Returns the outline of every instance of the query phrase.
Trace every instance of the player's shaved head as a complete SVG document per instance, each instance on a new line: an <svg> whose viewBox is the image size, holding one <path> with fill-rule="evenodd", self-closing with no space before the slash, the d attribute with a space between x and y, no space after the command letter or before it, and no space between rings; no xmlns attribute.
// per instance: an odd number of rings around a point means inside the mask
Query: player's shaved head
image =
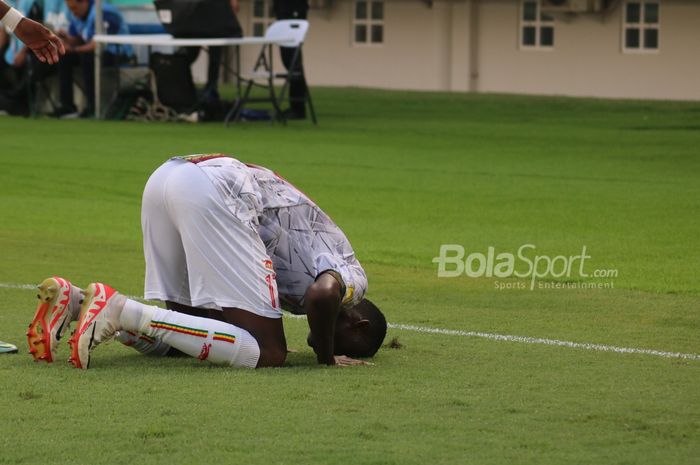
<svg viewBox="0 0 700 465"><path fill-rule="evenodd" d="M381 346L386 335L387 325L385 317L375 304L364 298L360 303L348 310L341 310L336 324L335 343L335 354L353 357L372 357Z"/></svg>

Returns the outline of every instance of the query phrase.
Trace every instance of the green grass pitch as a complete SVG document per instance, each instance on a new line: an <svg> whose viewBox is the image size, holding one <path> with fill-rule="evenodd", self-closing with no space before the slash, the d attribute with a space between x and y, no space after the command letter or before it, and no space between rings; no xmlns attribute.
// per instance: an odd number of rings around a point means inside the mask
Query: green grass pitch
<svg viewBox="0 0 700 465"><path fill-rule="evenodd" d="M700 361L390 329L387 341L397 337L402 348L382 348L371 367L319 368L305 342L305 320L284 319L292 353L285 368L250 371L214 367L191 359L147 359L116 343L96 349L90 371L79 371L66 364L67 346L61 346L57 364L37 364L26 354L24 332L36 305L34 290L21 287L57 273L80 285L103 280L128 295L142 295L144 270L139 222L141 189L150 173L171 155L222 151L277 170L317 201L346 232L369 275L369 294L392 323L696 354L700 354L700 123L699 104L315 89L320 125L296 121L287 126L252 123L226 129L219 124L164 124L0 118L0 339L20 346L21 354L0 356L0 464L342 464L677 464L700 463ZM527 280L459 277L439 279L433 259L442 244L460 244L470 252L511 252L529 242L543 255L574 255L586 245L590 269L617 269L608 289L496 289L496 281L513 285ZM569 283L602 281L575 277Z"/></svg>

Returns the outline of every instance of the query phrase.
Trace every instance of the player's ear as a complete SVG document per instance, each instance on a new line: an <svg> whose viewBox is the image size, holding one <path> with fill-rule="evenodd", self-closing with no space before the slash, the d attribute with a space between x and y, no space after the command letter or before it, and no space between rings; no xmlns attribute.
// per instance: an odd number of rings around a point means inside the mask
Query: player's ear
<svg viewBox="0 0 700 465"><path fill-rule="evenodd" d="M357 321L352 324L352 328L359 328L367 326L370 324L370 321L366 319L362 319Z"/></svg>

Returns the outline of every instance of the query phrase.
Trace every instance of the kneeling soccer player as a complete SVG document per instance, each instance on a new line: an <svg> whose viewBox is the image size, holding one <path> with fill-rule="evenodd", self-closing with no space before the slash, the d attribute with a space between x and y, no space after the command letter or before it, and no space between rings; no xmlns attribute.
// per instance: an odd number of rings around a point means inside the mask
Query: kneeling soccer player
<svg viewBox="0 0 700 465"><path fill-rule="evenodd" d="M143 192L142 217L146 271L145 298L165 301L169 311L125 298L105 284L95 282L87 288L81 310L81 291L62 278L49 278L40 285L40 303L28 333L30 349L36 360L52 361L58 341L80 310L78 327L73 335L71 360L77 367L88 368L92 348L114 337L144 353L162 355L176 350L215 363L249 367L282 366L287 352L280 310L280 296L287 309L307 314L310 331L308 340L321 364L351 365L363 363L350 357L370 357L379 349L386 332L386 322L380 311L363 297L367 286L366 276L344 234L316 204L288 182L265 168L244 164L228 156L216 154L173 158L154 171Z"/></svg>

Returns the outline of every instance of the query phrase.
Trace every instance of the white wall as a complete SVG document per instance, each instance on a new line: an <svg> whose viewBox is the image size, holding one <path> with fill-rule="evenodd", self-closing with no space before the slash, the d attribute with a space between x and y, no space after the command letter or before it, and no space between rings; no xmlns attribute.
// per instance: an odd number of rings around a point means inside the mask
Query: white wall
<svg viewBox="0 0 700 465"><path fill-rule="evenodd" d="M558 18L555 27L555 46L553 50L526 51L519 48L519 28L520 0L436 0L430 8L421 0L385 0L384 45L352 46L352 0L330 0L330 6L309 11L310 28L304 50L304 58L307 77L311 85L356 86L397 89L470 91L470 75L475 74L472 91L630 98L700 100L700 0L660 0L660 49L658 53L626 54L621 51L621 6L606 15L580 15L572 19ZM240 20L245 32L249 35L252 0L241 0ZM250 67L258 48L242 48L244 67Z"/></svg>
<svg viewBox="0 0 700 465"><path fill-rule="evenodd" d="M508 0L489 0L482 7L482 25L479 40L481 45L479 69L480 75L479 89L483 91L627 98L680 99L700 100L700 2L688 0L661 0L659 41L660 47L658 53L627 54L622 52L621 29L621 6L606 16L594 15L582 15L568 21L558 19L555 28L555 46L553 50L520 50L518 44L518 22L520 11L516 1Z"/></svg>

